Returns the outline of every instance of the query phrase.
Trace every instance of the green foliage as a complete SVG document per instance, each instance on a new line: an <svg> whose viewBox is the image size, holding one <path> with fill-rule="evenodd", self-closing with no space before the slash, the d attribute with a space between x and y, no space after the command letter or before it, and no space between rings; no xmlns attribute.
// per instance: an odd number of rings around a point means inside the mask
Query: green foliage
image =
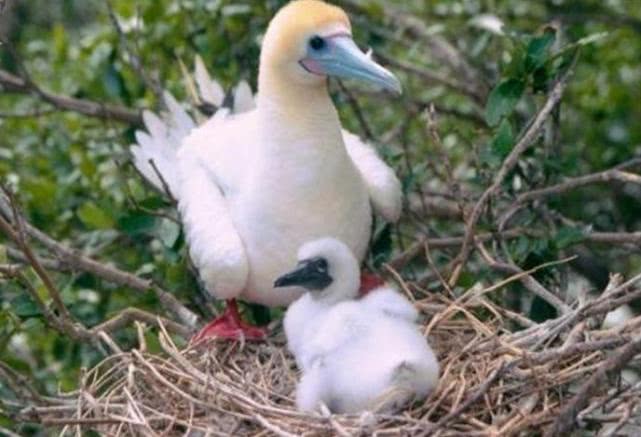
<svg viewBox="0 0 641 437"><path fill-rule="evenodd" d="M498 124L503 118L510 115L513 111L516 105L522 96L525 89L525 84L522 80L510 78L499 83L492 91L489 96L485 112L485 117L489 125L494 126Z"/></svg>
<svg viewBox="0 0 641 437"><path fill-rule="evenodd" d="M469 84L469 79L449 69L425 40L389 24L388 7L398 8L425 25L425 34L442 36L467 58L479 85L466 94L446 81L431 81L391 65L404 84L405 94L397 100L349 84L377 140L396 130L400 133L379 148L399 173L410 207L401 226L377 228L370 263L378 267L422 233L440 237L461 236L464 225L448 216L424 214L418 194L449 191L440 148L427 132L420 111L432 102L437 108L439 135L458 181L471 196L479 195L512 149L554 82L580 54L557 119L535 143L503 183L505 197L563 181L567 177L603 170L639 154L641 141L641 40L637 26L612 24L617 17L641 21L641 1L617 1L435 0L396 2L365 0L349 8L357 41L386 57L434 73L458 84ZM128 149L136 126L58 111L33 96L1 92L0 101L0 178L15 188L28 220L49 235L99 259L163 284L194 311L209 315L191 271L182 233L172 206L144 183L129 164ZM34 81L47 91L136 109L156 108L159 103L128 59L102 0L17 1L2 24ZM183 101L189 100L180 63L190 68L199 53L210 71L228 91L242 77L255 86L261 38L268 21L285 0L163 0L143 2L112 0L128 41L149 74ZM506 253L524 269L565 256L592 231L635 231L641 224L641 207L638 186L596 185L546 199L546 208L568 219L548 227L549 214L527 207L513 219L513 226L536 231L505 242ZM95 364L103 356L91 346L73 343L47 328L37 307L16 282L0 280L0 358L50 392L74 388L81 368ZM130 306L160 312L157 298L78 272L52 274L73 314L89 327ZM599 246L589 249L611 271L631 272L641 268L638 252L624 257ZM331 87L345 127L362 134L359 120L346 97ZM479 262L458 281L461 288L497 277ZM505 22L502 34L472 25L474 18L484 14L494 14ZM0 47L0 68L18 74L21 65ZM430 272L422 258L401 273L412 279ZM433 250L435 264L445 267L456 254L455 250ZM280 315L280 309L268 314L262 309L245 310L261 323ZM479 223L479 230L496 232L492 207ZM549 316L549 309L537 301L527 311L539 320ZM116 337L123 347L135 344L136 334L129 328ZM536 276L548 286L560 285L553 270ZM0 263L7 263L5 240L0 240ZM29 270L27 275L39 291L44 287ZM553 18L568 17L560 29ZM40 117L18 116L42 110ZM23 433L34 433L34 428L20 428ZM149 335L149 348L158 347ZM572 19L580 11L586 19Z"/></svg>

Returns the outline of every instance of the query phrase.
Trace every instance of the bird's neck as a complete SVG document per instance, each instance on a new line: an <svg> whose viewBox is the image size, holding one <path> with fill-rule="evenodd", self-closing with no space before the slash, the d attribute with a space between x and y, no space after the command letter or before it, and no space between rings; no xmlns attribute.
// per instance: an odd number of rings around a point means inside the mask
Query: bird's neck
<svg viewBox="0 0 641 437"><path fill-rule="evenodd" d="M309 85L289 82L267 72L260 72L257 106L263 128L269 130L271 137L277 140L280 147L300 147L300 143L318 142L313 147L325 149L343 147L341 127L337 112L330 97L325 83Z"/></svg>
<svg viewBox="0 0 641 437"><path fill-rule="evenodd" d="M318 303L327 306L332 306L345 301L355 300L358 296L359 284L359 280L360 276L358 272L358 264L354 260L354 271L340 276L340 280L335 281L324 290L318 291L312 293L313 299Z"/></svg>

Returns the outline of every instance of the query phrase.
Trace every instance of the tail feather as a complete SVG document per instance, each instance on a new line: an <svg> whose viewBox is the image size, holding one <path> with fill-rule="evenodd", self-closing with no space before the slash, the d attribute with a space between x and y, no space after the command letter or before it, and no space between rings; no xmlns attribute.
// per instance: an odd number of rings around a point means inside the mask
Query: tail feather
<svg viewBox="0 0 641 437"><path fill-rule="evenodd" d="M216 81L211 78L207 70L201 57L196 55L195 63L194 76L199 92L200 96L203 101L214 105L217 107L221 107L225 97L225 93L221 85Z"/></svg>
<svg viewBox="0 0 641 437"><path fill-rule="evenodd" d="M234 90L233 100L234 98L233 108L233 112L237 114L250 111L255 108L255 102L253 94L250 85L244 80L239 82L239 83Z"/></svg>
<svg viewBox="0 0 641 437"><path fill-rule="evenodd" d="M135 167L155 188L162 192L169 191L168 195L175 198L179 188L179 177L176 165L176 153L183 140L195 126L194 121L170 93L165 92L164 97L168 112L161 118L152 112L148 111L143 111L143 121L147 132L137 131L135 135L138 144L132 145L131 150Z"/></svg>
<svg viewBox="0 0 641 437"><path fill-rule="evenodd" d="M170 136L180 139L184 138L195 126L194 122L187 112L176 100L170 93L165 91L164 95L164 99L169 111L169 121L171 125L169 132Z"/></svg>
<svg viewBox="0 0 641 437"><path fill-rule="evenodd" d="M438 385L438 365L435 360L430 362L414 361L403 360L392 372L391 385L379 396L374 400L372 408L374 411L390 413L395 413L413 400L418 400L427 396Z"/></svg>
<svg viewBox="0 0 641 437"><path fill-rule="evenodd" d="M404 388L412 392L419 397L425 396L435 388L438 383L438 378L439 368L435 359L426 361L404 361L395 368L392 379L394 385Z"/></svg>
<svg viewBox="0 0 641 437"><path fill-rule="evenodd" d="M196 125L195 121L177 100L166 90L163 94L164 101L167 111L159 116L150 111L144 111L142 116L146 132L138 130L135 134L137 143L130 148L134 164L138 171L157 189L175 199L178 195L180 178L176 164L176 154L180 146ZM222 107L225 94L221 85L210 76L201 58L197 56L195 62L194 77L198 90L200 100L214 105L219 109L213 117L225 117L231 110ZM242 80L234 90L234 102L233 113L239 113L251 110L255 107L254 98L250 86Z"/></svg>

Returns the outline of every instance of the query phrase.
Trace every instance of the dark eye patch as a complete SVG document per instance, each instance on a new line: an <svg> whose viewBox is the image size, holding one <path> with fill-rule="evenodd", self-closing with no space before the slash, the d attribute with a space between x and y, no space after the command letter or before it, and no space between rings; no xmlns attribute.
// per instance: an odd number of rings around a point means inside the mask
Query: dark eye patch
<svg viewBox="0 0 641 437"><path fill-rule="evenodd" d="M316 265L317 269L321 272L327 272L328 268L328 264L326 260L324 258L320 258L316 260Z"/></svg>

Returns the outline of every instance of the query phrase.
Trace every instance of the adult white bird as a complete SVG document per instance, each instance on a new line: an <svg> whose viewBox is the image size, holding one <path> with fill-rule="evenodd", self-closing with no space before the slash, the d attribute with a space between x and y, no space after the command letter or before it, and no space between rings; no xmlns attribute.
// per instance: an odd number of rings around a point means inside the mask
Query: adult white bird
<svg viewBox="0 0 641 437"><path fill-rule="evenodd" d="M167 101L171 116L167 124L149 112L143 114L148 133L138 132L138 145L132 149L136 166L156 187L170 191L177 200L192 258L208 291L216 298L229 300L225 314L202 330L197 338L209 336L261 338L265 333L240 321L235 298L271 306L287 305L300 296L302 290L296 286L285 291L273 289L273 279L295 261L297 248L305 241L327 235L342 239L362 261L369 241L372 209L388 221L397 221L401 210L401 188L393 170L380 159L373 148L342 128L327 88L327 76L356 79L400 94L401 88L398 79L360 50L353 41L349 19L342 9L318 0L295 0L283 7L273 18L263 39L255 109L236 115L221 110L203 125L195 128L191 119L169 95ZM206 91L215 97L221 90L215 87Z"/></svg>
<svg viewBox="0 0 641 437"><path fill-rule="evenodd" d="M373 290L360 300L356 300L359 288L359 264L347 246L334 238L324 238L304 244L298 252L299 263L296 269L278 278L275 283L276 287L301 286L309 291L288 308L284 322L288 345L303 373L297 389L296 400L298 408L304 411L317 410L322 403L335 413L355 413L365 410L388 411L395 410L411 399L424 398L438 383L439 366L434 354L415 324L418 314L415 308L401 295L388 287Z"/></svg>

